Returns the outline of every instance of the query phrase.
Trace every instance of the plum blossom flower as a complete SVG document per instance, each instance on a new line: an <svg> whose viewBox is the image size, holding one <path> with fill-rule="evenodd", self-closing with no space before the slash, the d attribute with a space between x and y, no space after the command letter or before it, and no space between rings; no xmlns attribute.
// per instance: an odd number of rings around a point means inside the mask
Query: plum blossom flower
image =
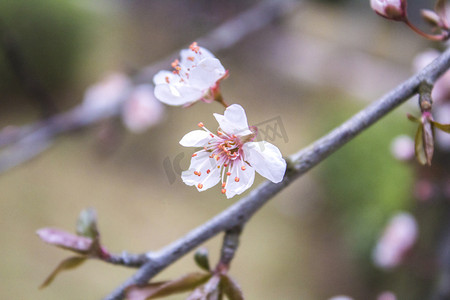
<svg viewBox="0 0 450 300"><path fill-rule="evenodd" d="M140 133L144 131L148 128L160 122L164 114L164 106L154 97L153 88L150 84L144 84L136 87L132 90L128 99L124 104L122 114L122 120L125 126L133 133Z"/></svg>
<svg viewBox="0 0 450 300"><path fill-rule="evenodd" d="M379 15L388 19L401 21L405 19L406 15L406 0L371 0L370 3L373 10Z"/></svg>
<svg viewBox="0 0 450 300"><path fill-rule="evenodd" d="M256 135L256 127L248 127L247 118L244 110L240 105L234 104L226 109L224 115L214 114L219 126L218 130L214 133L207 129L202 122L197 125L204 130L195 130L186 134L180 141L181 145L187 147L202 147L203 149L194 153L188 170L182 173L182 181L190 186L195 185L199 192L208 189L220 182L222 187L221 192L230 198L247 190L254 183L255 171L276 184L283 179L286 169L286 163L277 147L265 141L254 142Z"/></svg>
<svg viewBox="0 0 450 300"><path fill-rule="evenodd" d="M382 236L374 249L373 256L374 263L379 267L385 269L390 269L399 265L403 260L404 256L412 247L417 240L418 232L418 225L414 217L410 214L406 212L402 212L395 215L389 222Z"/></svg>
<svg viewBox="0 0 450 300"><path fill-rule="evenodd" d="M166 104L175 106L191 104L199 100L210 102L220 95L219 87L220 81L227 76L227 72L218 59L208 50L199 46L195 42L190 45L189 49L180 50L180 60L177 59L172 62L173 71L162 70L157 73L153 79L155 86L155 95L157 99Z"/></svg>

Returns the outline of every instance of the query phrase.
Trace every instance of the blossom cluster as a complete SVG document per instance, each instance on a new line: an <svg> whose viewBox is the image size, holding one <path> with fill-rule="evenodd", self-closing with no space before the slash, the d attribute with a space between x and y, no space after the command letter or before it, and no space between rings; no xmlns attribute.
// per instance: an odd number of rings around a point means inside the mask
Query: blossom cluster
<svg viewBox="0 0 450 300"><path fill-rule="evenodd" d="M223 100L220 90L220 82L228 76L228 72L217 58L208 50L199 46L194 41L188 49L181 50L180 59L176 59L171 63L173 71L163 70L158 72L153 79L155 86L154 94L157 99L166 104L174 106L188 106L198 101L208 102L217 101L226 107L224 114L213 114L219 125L218 130L210 130L201 122L197 125L202 129L189 132L180 141L181 145L187 147L201 147L201 149L193 154L189 168L181 174L183 182L190 186L195 186L198 191L204 191L221 182L221 192L228 198L241 194L253 184L255 176L255 171L276 184L283 180L286 169L286 163L277 147L270 143L263 141L256 142L257 130L254 126L249 127L245 111L242 106L235 104L228 106Z"/></svg>

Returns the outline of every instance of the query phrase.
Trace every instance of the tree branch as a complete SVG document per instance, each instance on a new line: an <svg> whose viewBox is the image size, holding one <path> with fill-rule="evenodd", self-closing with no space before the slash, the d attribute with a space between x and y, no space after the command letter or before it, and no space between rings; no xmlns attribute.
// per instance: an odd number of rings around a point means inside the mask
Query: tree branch
<svg viewBox="0 0 450 300"><path fill-rule="evenodd" d="M123 298L123 291L127 286L135 284L144 284L166 267L196 247L217 234L245 224L266 202L286 187L294 180L308 171L367 128L379 120L388 113L417 93L420 83L425 82L431 84L450 67L450 49L448 49L427 67L398 86L393 90L361 111L332 131L306 148L288 157L288 167L285 177L282 182L276 184L266 181L256 188L247 196L237 202L224 211L157 252L148 252L149 260L133 275L108 296L104 300L117 300Z"/></svg>

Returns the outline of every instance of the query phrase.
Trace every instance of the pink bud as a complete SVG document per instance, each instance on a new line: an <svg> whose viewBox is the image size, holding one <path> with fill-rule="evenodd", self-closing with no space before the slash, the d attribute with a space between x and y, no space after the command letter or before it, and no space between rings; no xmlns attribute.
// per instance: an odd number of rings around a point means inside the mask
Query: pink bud
<svg viewBox="0 0 450 300"><path fill-rule="evenodd" d="M381 16L392 20L401 21L405 19L406 15L406 0L371 0L371 6L374 11Z"/></svg>
<svg viewBox="0 0 450 300"><path fill-rule="evenodd" d="M404 212L396 215L390 220L382 236L379 240L373 252L373 259L375 264L379 267L385 269L389 269L398 266L402 261L407 251L411 249L417 238L418 232L418 226L415 219L411 214Z"/></svg>

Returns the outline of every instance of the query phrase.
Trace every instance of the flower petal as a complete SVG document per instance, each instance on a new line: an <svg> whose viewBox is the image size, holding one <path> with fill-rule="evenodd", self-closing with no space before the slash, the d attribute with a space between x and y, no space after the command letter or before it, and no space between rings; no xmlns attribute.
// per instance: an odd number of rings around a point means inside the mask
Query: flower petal
<svg viewBox="0 0 450 300"><path fill-rule="evenodd" d="M200 61L203 59L208 58L215 58L215 56L208 50L202 47L199 47L199 51L200 52L196 53L190 49L184 49L180 51L180 64L184 65L185 67L190 68L195 65Z"/></svg>
<svg viewBox="0 0 450 300"><path fill-rule="evenodd" d="M242 193L249 188L250 188L254 181L255 175L255 170L247 164L240 160L236 160L233 164L231 170L230 169L231 174L225 187L226 189L226 195L228 199L234 196ZM244 169L241 168L244 166Z"/></svg>
<svg viewBox="0 0 450 300"><path fill-rule="evenodd" d="M203 130L195 130L190 132L183 136L179 143L183 146L186 147L201 147L206 145L211 138L209 133Z"/></svg>
<svg viewBox="0 0 450 300"><path fill-rule="evenodd" d="M172 72L165 70L160 71L154 75L153 79L153 83L156 85L163 84L167 84L167 79L170 82L177 80L176 75Z"/></svg>
<svg viewBox="0 0 450 300"><path fill-rule="evenodd" d="M225 73L225 69L224 68L218 59L214 58L206 58L198 62L196 66L191 69L189 76L189 84L199 89L204 90L209 88L215 85L216 81L220 79Z"/></svg>
<svg viewBox="0 0 450 300"><path fill-rule="evenodd" d="M247 119L244 109L238 104L231 105L225 110L224 115L214 114L214 116L219 124L220 128L227 134L234 134L238 136L243 136L247 135L252 134L248 126Z"/></svg>
<svg viewBox="0 0 450 300"><path fill-rule="evenodd" d="M286 169L286 162L282 157L281 153L277 147L272 144L265 141L260 142L248 142L243 145L243 149L246 161L260 174L271 181L275 183L279 182L283 179Z"/></svg>
<svg viewBox="0 0 450 300"><path fill-rule="evenodd" d="M217 184L220 180L220 170L217 166L217 161L213 158L209 157L210 153L206 151L202 150L195 153L197 155L192 158L190 166L187 171L182 172L182 179L184 183L190 186L195 185L198 191L203 191Z"/></svg>
<svg viewBox="0 0 450 300"><path fill-rule="evenodd" d="M177 86L170 84L160 84L156 86L154 92L157 99L166 104L176 106L188 104L196 101L200 99L203 95L202 91L192 87L188 86Z"/></svg>

